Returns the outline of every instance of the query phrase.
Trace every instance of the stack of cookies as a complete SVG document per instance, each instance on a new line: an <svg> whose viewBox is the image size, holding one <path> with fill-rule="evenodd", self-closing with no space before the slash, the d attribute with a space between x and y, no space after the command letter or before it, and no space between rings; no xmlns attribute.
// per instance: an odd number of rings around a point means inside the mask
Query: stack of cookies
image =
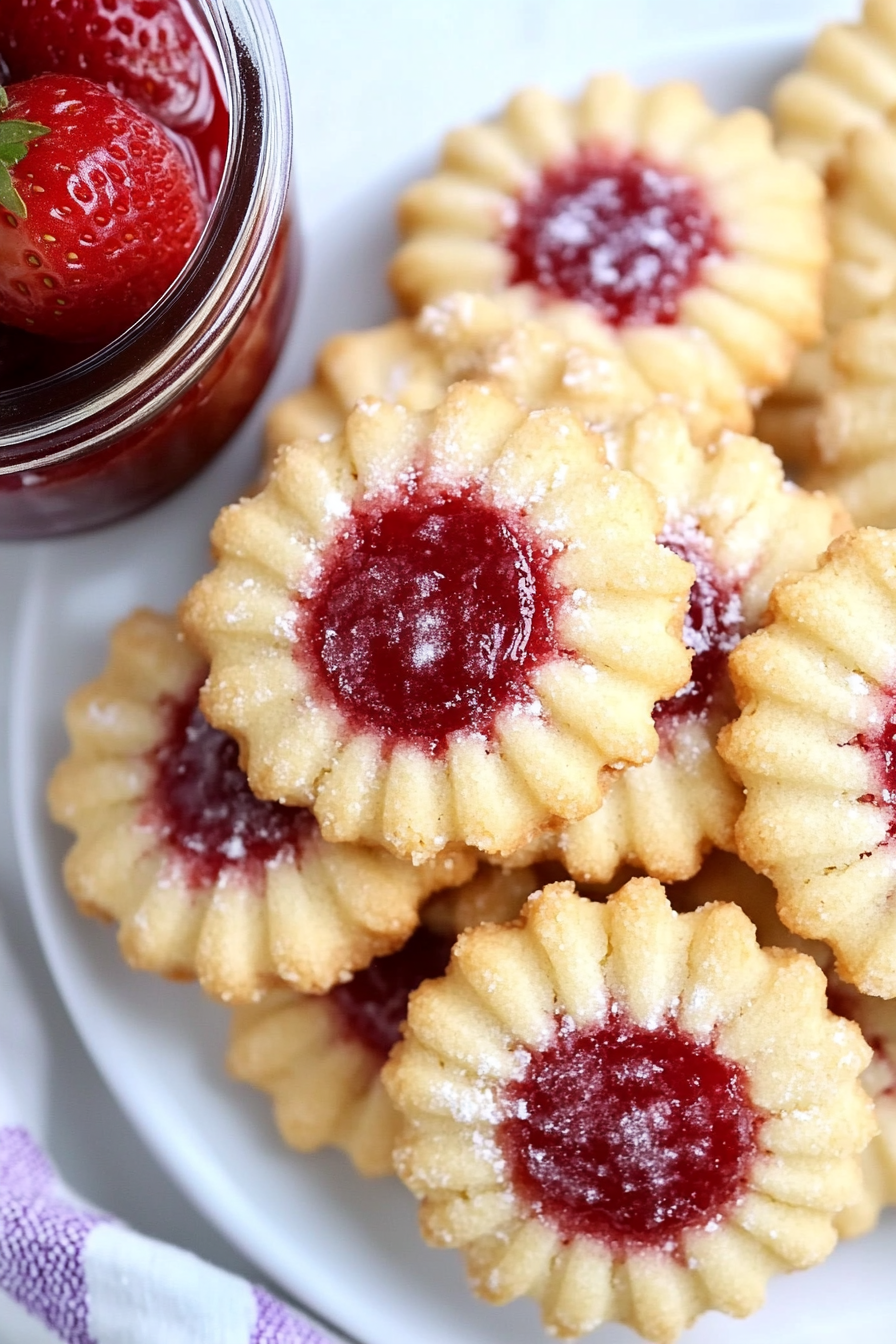
<svg viewBox="0 0 896 1344"><path fill-rule="evenodd" d="M819 1263L841 1237L867 1231L896 1191L896 533L896 442L886 412L896 387L896 215L885 182L896 181L896 0L870 0L859 26L829 28L776 93L777 132L758 110L718 117L688 83L638 90L620 75L599 75L569 104L536 89L517 94L497 120L450 133L436 174L404 192L391 282L405 315L378 329L339 335L321 350L315 381L273 409L257 489L221 512L211 535L216 567L188 593L177 618L139 610L115 629L106 671L72 697L66 714L72 749L49 785L52 814L76 833L64 879L82 911L116 921L129 964L198 983L234 1011L230 1071L269 1094L284 1142L303 1152L335 1144L366 1177L397 1173L419 1199L425 1239L464 1251L474 1292L495 1303L532 1295L551 1334L573 1338L615 1319L657 1342L672 1341L707 1308L744 1316L761 1305L770 1275Z"/></svg>

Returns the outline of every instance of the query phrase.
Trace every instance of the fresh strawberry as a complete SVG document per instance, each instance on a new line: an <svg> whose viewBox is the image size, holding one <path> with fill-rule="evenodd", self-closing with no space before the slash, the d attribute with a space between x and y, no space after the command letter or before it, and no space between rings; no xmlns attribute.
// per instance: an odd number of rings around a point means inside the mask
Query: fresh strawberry
<svg viewBox="0 0 896 1344"><path fill-rule="evenodd" d="M209 68L197 36L179 0L0 0L0 54L13 80L21 81L43 73L67 73L80 75L124 97L171 129L184 130L206 122L212 114Z"/></svg>
<svg viewBox="0 0 896 1344"><path fill-rule="evenodd" d="M0 115L0 322L69 341L108 341L132 325L169 287L191 254L205 221L198 190L182 152L161 127L123 100L81 77L45 75L8 88Z"/></svg>

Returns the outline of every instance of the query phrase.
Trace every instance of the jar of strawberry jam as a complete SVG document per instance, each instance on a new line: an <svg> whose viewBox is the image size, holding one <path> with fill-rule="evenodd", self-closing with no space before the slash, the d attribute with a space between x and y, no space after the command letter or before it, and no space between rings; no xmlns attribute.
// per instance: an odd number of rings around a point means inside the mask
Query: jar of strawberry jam
<svg viewBox="0 0 896 1344"><path fill-rule="evenodd" d="M281 351L296 298L299 256L287 209L291 154L291 118L286 71L278 34L266 0L181 0L201 38L209 103L201 123L177 136L210 200L207 224L181 274L147 314L112 342L94 351L0 327L0 539L63 535L107 523L145 508L180 487L216 455L257 400Z"/></svg>

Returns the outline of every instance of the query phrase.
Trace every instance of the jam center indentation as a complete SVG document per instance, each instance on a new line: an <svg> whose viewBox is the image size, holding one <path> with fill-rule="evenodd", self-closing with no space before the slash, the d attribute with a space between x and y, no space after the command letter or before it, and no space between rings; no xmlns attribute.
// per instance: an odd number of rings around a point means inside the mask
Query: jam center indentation
<svg viewBox="0 0 896 1344"><path fill-rule="evenodd" d="M146 819L177 854L178 870L189 886L196 888L215 884L225 868L258 881L265 864L296 856L317 826L309 810L256 799L239 764L237 744L230 736L210 726L198 707L196 692L184 702L171 702L168 734L151 756L156 772Z"/></svg>
<svg viewBox="0 0 896 1344"><path fill-rule="evenodd" d="M742 1068L668 1022L654 1029L642 1028L614 1009L602 1025L585 1030L560 1026L552 1046L531 1056L525 1075L505 1088L508 1116L499 1127L499 1138L517 1194L568 1239L580 1235L598 1238L617 1249L641 1245L663 1246L685 1228L701 1226L720 1215L743 1194L756 1153L760 1116L750 1100Z"/></svg>
<svg viewBox="0 0 896 1344"><path fill-rule="evenodd" d="M658 540L681 558L693 564L696 574L690 593L683 629L684 642L693 652L690 680L679 692L654 706L654 721L662 737L665 730L672 730L682 717L705 715L714 707L728 683L728 656L746 633L741 596L742 578L729 574L723 575L714 560L710 540L695 526L682 525L665 528Z"/></svg>
<svg viewBox="0 0 896 1344"><path fill-rule="evenodd" d="M861 747L870 758L875 779L875 792L862 797L860 801L869 802L884 810L887 820L887 841L892 841L896 836L896 688L888 688L883 692L881 720L854 737L849 744Z"/></svg>
<svg viewBox="0 0 896 1344"><path fill-rule="evenodd" d="M613 325L675 323L683 295L698 282L701 265L707 258L725 254L721 228L698 183L689 175L654 164L640 154L624 155L598 145L543 170L536 182L519 197L515 222L502 241L514 260L512 283L534 283L546 298L578 300L593 306L602 320Z"/></svg>
<svg viewBox="0 0 896 1344"><path fill-rule="evenodd" d="M356 507L343 533L329 548L318 590L301 613L298 658L311 658L339 709L357 730L378 732L391 746L398 742L415 744L435 754L445 749L449 735L456 732L490 733L500 710L534 702L528 679L534 668L557 653L553 617L559 596L549 577L550 557L524 523L482 500L474 490L433 492L413 485L399 495Z"/></svg>
<svg viewBox="0 0 896 1344"><path fill-rule="evenodd" d="M329 999L337 1011L346 1035L355 1038L383 1059L400 1037L400 1028L406 1017L410 994L425 980L442 976L449 963L452 940L420 926L399 952L376 959L365 969L356 973L351 980L330 990Z"/></svg>

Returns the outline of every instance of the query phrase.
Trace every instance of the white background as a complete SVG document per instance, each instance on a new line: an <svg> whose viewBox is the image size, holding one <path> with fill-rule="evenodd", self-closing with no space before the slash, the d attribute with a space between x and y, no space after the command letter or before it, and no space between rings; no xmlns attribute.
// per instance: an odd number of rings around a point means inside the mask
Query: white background
<svg viewBox="0 0 896 1344"><path fill-rule="evenodd" d="M432 153L445 128L499 106L517 85L538 81L563 91L568 80L571 47L580 54L581 75L689 41L702 41L722 27L847 16L856 9L848 0L587 0L311 0L271 0L280 24L291 74L295 115L297 188L301 215L307 227L317 226L366 185L414 155ZM67 1180L93 1202L113 1211L144 1232L185 1245L225 1267L252 1274L251 1268L196 1214L145 1151L107 1093L70 1027L48 976L30 926L13 851L6 777L0 773L0 938L5 938L39 1010L39 1033L28 1049L29 1066L16 1081L22 1112L47 1143ZM34 547L0 544L0 707L7 701L8 665L18 596ZM15 1034L18 1022L16 992L5 976L0 979L0 1031ZM0 1344L20 1344L20 1330L0 1316ZM6 714L0 715L0 761L6 762Z"/></svg>

